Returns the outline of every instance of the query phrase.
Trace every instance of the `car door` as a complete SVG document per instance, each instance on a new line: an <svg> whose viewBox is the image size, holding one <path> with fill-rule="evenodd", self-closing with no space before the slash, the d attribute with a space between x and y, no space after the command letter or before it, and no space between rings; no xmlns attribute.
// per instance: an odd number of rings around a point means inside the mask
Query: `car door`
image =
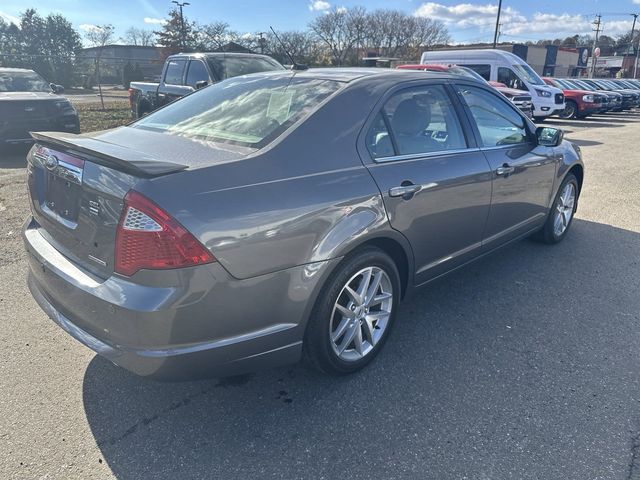
<svg viewBox="0 0 640 480"><path fill-rule="evenodd" d="M185 70L187 63L187 59L183 58L177 58L168 60L164 72L163 78L158 90L158 102L159 106L162 106L190 93L191 89L184 85L184 80Z"/></svg>
<svg viewBox="0 0 640 480"><path fill-rule="evenodd" d="M466 106L469 118L476 136L476 140L491 167L493 180L492 199L483 242L486 248L492 248L528 232L542 225L549 208L556 168L556 149L551 147L538 146L533 127L512 104L493 91L479 86L458 83L457 86L460 97Z"/></svg>
<svg viewBox="0 0 640 480"><path fill-rule="evenodd" d="M194 59L196 60L190 60L187 71L186 79L185 84L194 90L198 88L200 82L206 82L207 85L212 83L208 70L204 62L200 60Z"/></svg>
<svg viewBox="0 0 640 480"><path fill-rule="evenodd" d="M423 283L467 261L479 252L491 197L491 174L488 162L476 146L463 113L454 103L455 97L450 89L441 82L434 82L393 91L366 127L364 138L365 163L381 191L391 226L406 236L412 246L416 268L415 279L416 284Z"/></svg>

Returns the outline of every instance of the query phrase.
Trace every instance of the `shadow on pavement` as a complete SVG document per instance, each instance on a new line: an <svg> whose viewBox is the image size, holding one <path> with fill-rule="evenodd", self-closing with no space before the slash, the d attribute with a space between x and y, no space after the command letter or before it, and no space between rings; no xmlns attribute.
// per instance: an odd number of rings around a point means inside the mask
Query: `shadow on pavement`
<svg viewBox="0 0 640 480"><path fill-rule="evenodd" d="M87 421L107 464L118 479L229 478L548 478L586 478L619 455L622 469L630 457L628 423L637 413L639 321L638 312L640 234L606 225L576 219L565 242L551 247L528 241L518 242L425 288L402 305L395 329L380 357L361 373L344 377L327 377L296 365L236 378L185 383L160 383L135 377L96 356L88 365L82 389Z"/></svg>

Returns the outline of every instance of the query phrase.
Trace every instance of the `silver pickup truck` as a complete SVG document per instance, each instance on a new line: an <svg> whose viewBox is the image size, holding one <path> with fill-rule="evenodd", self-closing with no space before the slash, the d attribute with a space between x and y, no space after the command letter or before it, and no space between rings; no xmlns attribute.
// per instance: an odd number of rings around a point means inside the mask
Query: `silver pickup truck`
<svg viewBox="0 0 640 480"><path fill-rule="evenodd" d="M282 65L272 58L265 55L240 53L187 53L168 56L163 68L160 83L132 82L129 89L129 97L133 118L139 118L162 106L209 84L233 77L257 72L286 69Z"/></svg>

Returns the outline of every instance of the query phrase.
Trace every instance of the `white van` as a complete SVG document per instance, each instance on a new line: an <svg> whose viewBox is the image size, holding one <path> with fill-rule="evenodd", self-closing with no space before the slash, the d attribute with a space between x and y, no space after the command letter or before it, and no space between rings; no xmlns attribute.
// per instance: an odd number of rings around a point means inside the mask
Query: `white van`
<svg viewBox="0 0 640 480"><path fill-rule="evenodd" d="M564 109L564 95L560 89L547 85L540 77L526 62L516 55L502 50L492 49L482 50L462 50L430 51L422 53L421 64L453 64L467 67L475 71L488 81L496 81L513 88L530 91L534 108L533 112L534 118L540 120Z"/></svg>

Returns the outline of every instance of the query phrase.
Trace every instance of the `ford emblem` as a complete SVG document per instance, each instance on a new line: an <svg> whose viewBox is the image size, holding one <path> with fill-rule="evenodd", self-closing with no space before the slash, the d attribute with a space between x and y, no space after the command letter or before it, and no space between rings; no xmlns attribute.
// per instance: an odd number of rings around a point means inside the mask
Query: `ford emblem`
<svg viewBox="0 0 640 480"><path fill-rule="evenodd" d="M56 169L58 166L58 160L56 156L52 155L48 155L45 160L45 166L48 170L52 171Z"/></svg>

